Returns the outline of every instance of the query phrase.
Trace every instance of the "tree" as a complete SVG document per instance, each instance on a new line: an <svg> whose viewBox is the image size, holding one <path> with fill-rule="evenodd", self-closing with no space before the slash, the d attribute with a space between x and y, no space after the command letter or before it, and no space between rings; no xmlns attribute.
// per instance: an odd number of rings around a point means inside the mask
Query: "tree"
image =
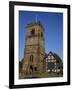
<svg viewBox="0 0 72 90"><path fill-rule="evenodd" d="M21 72L23 63L24 58L23 57L21 61L19 61L19 72Z"/></svg>

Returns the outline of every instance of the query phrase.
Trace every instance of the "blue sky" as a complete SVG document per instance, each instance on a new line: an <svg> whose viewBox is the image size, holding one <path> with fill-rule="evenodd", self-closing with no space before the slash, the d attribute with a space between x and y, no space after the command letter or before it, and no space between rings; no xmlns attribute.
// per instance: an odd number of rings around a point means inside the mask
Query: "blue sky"
<svg viewBox="0 0 72 90"><path fill-rule="evenodd" d="M57 13L53 12L55 13L51 12L41 12L27 11L19 11L19 60L21 60L24 56L24 51L25 43L26 29L26 25L33 22L36 22L36 17L37 15L37 20L41 22L45 30L45 51L48 55L49 51L51 51L58 54L63 60L63 13L58 12L60 13Z"/></svg>

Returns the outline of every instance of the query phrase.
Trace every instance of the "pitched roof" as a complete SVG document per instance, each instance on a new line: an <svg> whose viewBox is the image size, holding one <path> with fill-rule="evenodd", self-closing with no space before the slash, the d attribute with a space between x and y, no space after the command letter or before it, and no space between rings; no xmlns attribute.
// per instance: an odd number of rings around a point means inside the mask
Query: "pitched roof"
<svg viewBox="0 0 72 90"><path fill-rule="evenodd" d="M53 55L56 60L62 62L62 61L58 54L54 53L50 51L47 56L50 54Z"/></svg>

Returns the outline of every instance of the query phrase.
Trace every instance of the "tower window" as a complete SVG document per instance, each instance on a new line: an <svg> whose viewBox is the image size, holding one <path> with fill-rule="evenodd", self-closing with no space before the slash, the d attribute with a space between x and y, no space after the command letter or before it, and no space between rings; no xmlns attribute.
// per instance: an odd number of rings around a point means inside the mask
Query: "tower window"
<svg viewBox="0 0 72 90"><path fill-rule="evenodd" d="M33 62L33 55L30 55L30 61Z"/></svg>
<svg viewBox="0 0 72 90"><path fill-rule="evenodd" d="M30 65L30 69L33 73L33 67L34 66Z"/></svg>
<svg viewBox="0 0 72 90"><path fill-rule="evenodd" d="M43 37L43 32L41 32L41 37Z"/></svg>
<svg viewBox="0 0 72 90"><path fill-rule="evenodd" d="M34 36L35 34L35 29L32 29L31 34L31 36Z"/></svg>
<svg viewBox="0 0 72 90"><path fill-rule="evenodd" d="M35 67L35 71L37 71L37 67Z"/></svg>

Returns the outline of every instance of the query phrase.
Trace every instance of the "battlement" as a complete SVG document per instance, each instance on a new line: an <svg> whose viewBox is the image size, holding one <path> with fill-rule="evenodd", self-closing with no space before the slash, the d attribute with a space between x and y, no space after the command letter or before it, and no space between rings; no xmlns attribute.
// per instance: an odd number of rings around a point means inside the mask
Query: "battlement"
<svg viewBox="0 0 72 90"><path fill-rule="evenodd" d="M40 21L36 22L33 22L29 24L27 24L26 28L28 28L34 26L40 26L44 31L44 28Z"/></svg>

